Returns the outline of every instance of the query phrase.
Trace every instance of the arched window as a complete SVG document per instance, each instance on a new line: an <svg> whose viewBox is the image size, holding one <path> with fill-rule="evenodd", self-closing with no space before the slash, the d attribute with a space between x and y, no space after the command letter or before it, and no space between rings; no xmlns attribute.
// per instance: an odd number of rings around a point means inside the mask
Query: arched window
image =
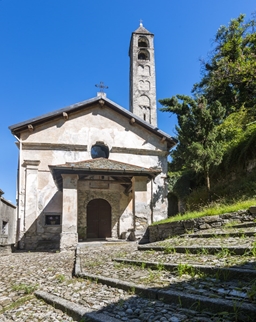
<svg viewBox="0 0 256 322"><path fill-rule="evenodd" d="M138 54L138 59L141 60L147 60L151 59L149 57L149 52L147 50L143 49L141 49Z"/></svg>
<svg viewBox="0 0 256 322"><path fill-rule="evenodd" d="M109 149L107 145L106 145L102 142L96 142L96 144L91 147L91 155L93 159L98 158L108 158L109 156Z"/></svg>
<svg viewBox="0 0 256 322"><path fill-rule="evenodd" d="M150 101L149 97L145 95L141 95L138 100L138 105L142 107L150 107Z"/></svg>
<svg viewBox="0 0 256 322"><path fill-rule="evenodd" d="M149 47L149 43L147 38L145 37L140 37L138 40L138 47Z"/></svg>

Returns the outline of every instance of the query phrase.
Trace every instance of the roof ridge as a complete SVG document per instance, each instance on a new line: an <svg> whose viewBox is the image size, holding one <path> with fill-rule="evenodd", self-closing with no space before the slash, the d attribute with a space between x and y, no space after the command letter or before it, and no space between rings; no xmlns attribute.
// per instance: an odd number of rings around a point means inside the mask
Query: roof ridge
<svg viewBox="0 0 256 322"><path fill-rule="evenodd" d="M138 165L130 164L125 162L109 159L102 157L98 158L97 158L85 160L73 162L74 161L68 162L64 163L66 164L55 165L55 167L57 166L74 165L72 166L77 165L83 163L95 163L101 161L107 162L110 163L118 164L126 166L130 166L135 167L139 169L143 169L148 170L153 169L152 167L148 168L139 166Z"/></svg>

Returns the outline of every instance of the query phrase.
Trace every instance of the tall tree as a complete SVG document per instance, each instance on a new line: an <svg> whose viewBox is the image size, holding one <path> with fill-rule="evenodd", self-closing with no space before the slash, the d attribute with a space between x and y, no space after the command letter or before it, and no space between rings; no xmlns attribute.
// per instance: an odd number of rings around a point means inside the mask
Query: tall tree
<svg viewBox="0 0 256 322"><path fill-rule="evenodd" d="M195 94L204 95L210 104L217 100L226 108L227 114L240 109L242 105L253 111L256 107L256 37L255 28L256 22L254 18L245 23L245 15L241 14L237 19L233 19L228 26L221 26L217 32L215 39L215 47L208 61L202 62L202 66L203 76L200 82L194 85L193 91Z"/></svg>
<svg viewBox="0 0 256 322"><path fill-rule="evenodd" d="M210 199L210 167L213 165L217 165L221 162L223 153L221 146L219 143L220 138L220 134L217 127L223 118L226 111L218 101L208 105L205 97L201 97L195 100L188 96L182 95L178 95L168 99L160 100L160 103L164 106L161 111L173 113L177 115L178 121L178 126L176 126L177 136L179 143L176 149L171 152L173 162L176 166L176 169L185 167L204 174L206 182L206 187Z"/></svg>

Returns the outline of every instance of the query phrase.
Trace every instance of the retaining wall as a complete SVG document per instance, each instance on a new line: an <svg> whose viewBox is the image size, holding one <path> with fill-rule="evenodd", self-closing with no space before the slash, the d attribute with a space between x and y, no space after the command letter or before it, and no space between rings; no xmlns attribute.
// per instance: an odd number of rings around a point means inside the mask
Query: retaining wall
<svg viewBox="0 0 256 322"><path fill-rule="evenodd" d="M241 210L236 212L223 214L214 216L209 216L198 218L191 220L185 220L174 222L156 225L148 227L149 235L149 242L153 242L166 239L173 236L185 234L189 231L191 233L201 230L204 230L212 228L217 228L222 226L230 222L234 222L240 223L252 221L256 220L256 207L252 207L248 210Z"/></svg>

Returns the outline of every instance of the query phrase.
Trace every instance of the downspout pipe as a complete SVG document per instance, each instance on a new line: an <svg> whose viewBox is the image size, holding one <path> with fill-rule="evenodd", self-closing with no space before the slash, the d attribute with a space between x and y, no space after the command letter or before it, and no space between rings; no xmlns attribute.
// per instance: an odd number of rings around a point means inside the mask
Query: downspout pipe
<svg viewBox="0 0 256 322"><path fill-rule="evenodd" d="M17 225L16 230L17 228L16 237L16 244L18 244L20 240L20 232L21 226L20 228L21 220L21 171L22 153L22 140L20 139L15 135L14 136L19 143L19 154L18 173L18 192L16 195L17 200L18 198L18 202L17 221Z"/></svg>

